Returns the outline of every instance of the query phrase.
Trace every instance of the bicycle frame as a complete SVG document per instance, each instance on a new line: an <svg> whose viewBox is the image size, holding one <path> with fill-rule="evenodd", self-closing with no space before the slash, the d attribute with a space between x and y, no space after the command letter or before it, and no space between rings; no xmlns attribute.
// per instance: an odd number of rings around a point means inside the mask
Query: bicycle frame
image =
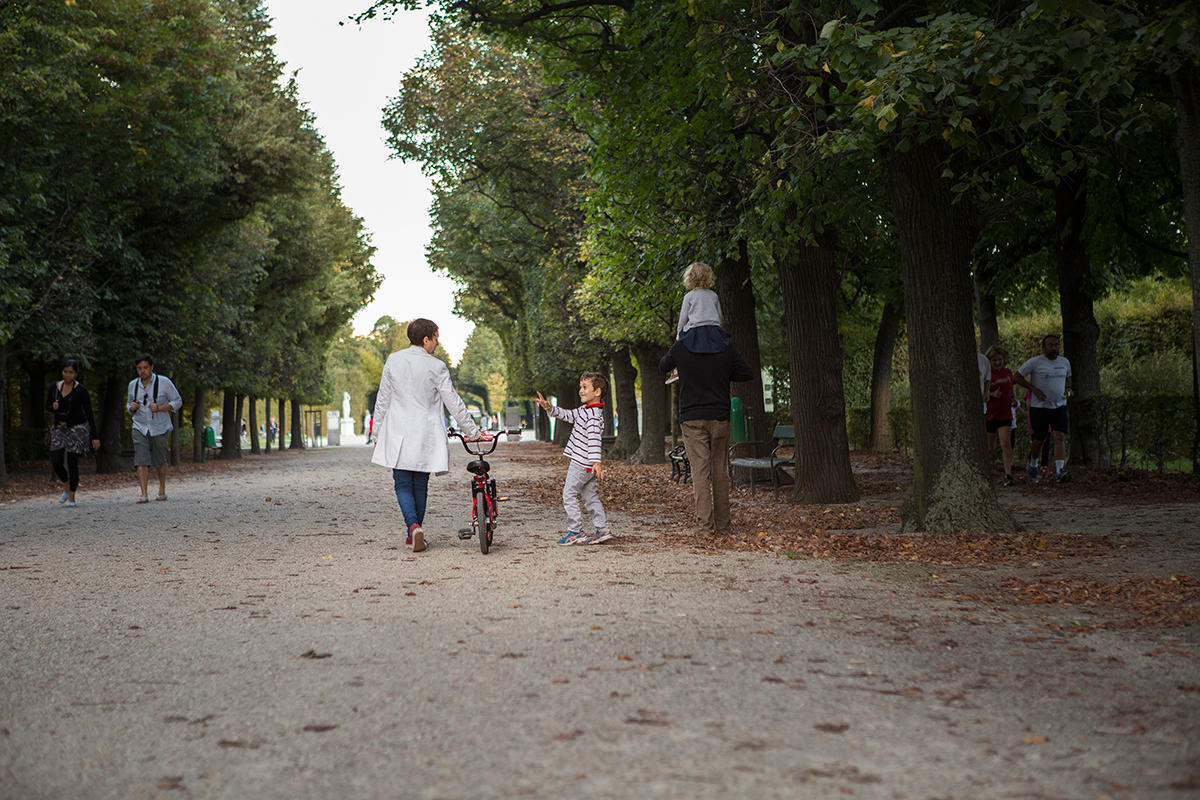
<svg viewBox="0 0 1200 800"><path fill-rule="evenodd" d="M467 453L476 457L467 465L467 469L472 475L472 506L471 527L465 536L460 531L460 538L468 538L472 535L478 535L481 553L486 554L492 542L495 523L499 515L498 499L495 479L490 477L490 464L482 457L493 453L498 443L498 435L490 440L490 447L483 449L487 442L470 442L457 431L449 430L448 436L460 439ZM478 446L472 450L473 444Z"/></svg>

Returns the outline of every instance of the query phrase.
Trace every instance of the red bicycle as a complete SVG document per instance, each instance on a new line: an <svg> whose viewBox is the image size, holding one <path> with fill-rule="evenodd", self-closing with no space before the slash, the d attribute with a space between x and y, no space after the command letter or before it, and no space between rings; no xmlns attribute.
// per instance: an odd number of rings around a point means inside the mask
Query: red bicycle
<svg viewBox="0 0 1200 800"><path fill-rule="evenodd" d="M492 453L497 446L499 434L487 440L469 441L459 431L449 430L448 437L460 439L467 453L476 457L465 467L472 475L472 504L471 527L460 529L459 538L465 540L477 535L481 553L486 555L492 543L496 521L498 517L498 500L496 482L489 474L490 464L483 457ZM490 447L483 449L490 442Z"/></svg>

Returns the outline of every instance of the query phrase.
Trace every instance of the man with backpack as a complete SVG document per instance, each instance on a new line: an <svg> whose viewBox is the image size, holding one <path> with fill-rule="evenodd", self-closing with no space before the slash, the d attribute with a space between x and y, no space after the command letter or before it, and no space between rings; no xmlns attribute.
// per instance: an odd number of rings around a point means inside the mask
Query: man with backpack
<svg viewBox="0 0 1200 800"><path fill-rule="evenodd" d="M156 470L159 481L159 491L155 500L166 501L166 472L168 437L173 427L173 415L183 407L182 397L171 380L154 372L152 355L145 353L137 357L136 366L138 377L132 380L127 388L128 407L133 427L134 460L141 492L138 504L148 502L148 488L149 470L152 465Z"/></svg>

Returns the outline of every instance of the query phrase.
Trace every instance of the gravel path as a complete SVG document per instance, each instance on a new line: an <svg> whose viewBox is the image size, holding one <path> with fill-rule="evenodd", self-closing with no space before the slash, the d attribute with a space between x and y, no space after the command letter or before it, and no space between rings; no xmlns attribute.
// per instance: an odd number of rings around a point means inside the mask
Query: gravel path
<svg viewBox="0 0 1200 800"><path fill-rule="evenodd" d="M428 552L406 552L387 472L369 465L366 447L255 456L229 472L169 482L170 501L136 506L134 479L125 490L80 491L78 509L60 508L49 497L0 507L0 798L118 798L186 795L207 798L679 797L1054 798L1190 797L1200 795L1200 679L1197 631L1100 632L1076 637L1036 632L1013 612L930 598L921 576L901 569L702 551L663 544L660 532L611 508L617 540L597 547L555 547L563 513L509 500L492 553L456 538L467 502L462 452L454 452L452 474L431 480ZM505 448L492 460L503 492Z"/></svg>

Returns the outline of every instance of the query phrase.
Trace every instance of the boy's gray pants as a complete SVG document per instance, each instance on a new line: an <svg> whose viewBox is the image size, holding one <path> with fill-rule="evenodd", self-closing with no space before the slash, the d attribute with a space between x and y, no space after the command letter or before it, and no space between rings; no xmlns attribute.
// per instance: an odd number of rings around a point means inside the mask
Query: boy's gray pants
<svg viewBox="0 0 1200 800"><path fill-rule="evenodd" d="M597 476L584 465L571 459L563 490L563 502L568 521L568 531L584 532L583 521L580 504L581 498L584 507L591 516L595 530L608 531L607 517L599 495Z"/></svg>

